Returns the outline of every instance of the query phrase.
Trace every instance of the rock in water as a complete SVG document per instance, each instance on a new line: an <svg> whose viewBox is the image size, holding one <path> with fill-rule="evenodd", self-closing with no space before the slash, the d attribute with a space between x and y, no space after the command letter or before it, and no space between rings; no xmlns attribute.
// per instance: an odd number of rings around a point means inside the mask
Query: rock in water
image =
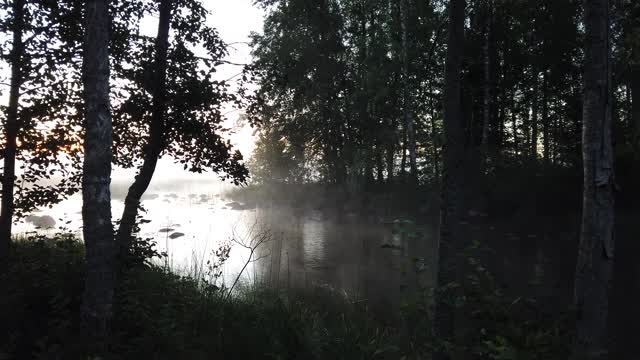
<svg viewBox="0 0 640 360"><path fill-rule="evenodd" d="M141 198L141 200L155 200L159 198L159 195L157 194L144 194Z"/></svg>
<svg viewBox="0 0 640 360"><path fill-rule="evenodd" d="M181 237L183 237L185 234L184 233L176 232L169 235L170 240L171 239L175 239Z"/></svg>
<svg viewBox="0 0 640 360"><path fill-rule="evenodd" d="M33 224L35 227L45 229L49 229L53 228L56 224L56 221L50 216L46 215L42 216L30 215L25 218L26 222Z"/></svg>
<svg viewBox="0 0 640 360"><path fill-rule="evenodd" d="M229 209L234 210L247 210L254 209L255 207L255 205L249 204L244 204L240 203L233 201L235 202L227 203L226 205Z"/></svg>

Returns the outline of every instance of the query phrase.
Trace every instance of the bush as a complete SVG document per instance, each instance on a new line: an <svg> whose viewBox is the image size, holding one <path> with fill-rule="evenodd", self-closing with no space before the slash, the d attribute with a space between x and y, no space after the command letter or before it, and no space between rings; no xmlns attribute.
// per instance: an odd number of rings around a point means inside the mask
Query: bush
<svg viewBox="0 0 640 360"><path fill-rule="evenodd" d="M378 359L398 351L392 332L376 322L364 305L355 304L330 289L318 288L307 291L283 293L262 288L240 289L237 295L230 297L217 287L152 266L137 266L124 273L119 287L116 291L115 312L111 350L113 359L208 359L214 357L229 359ZM0 279L0 286L8 291L0 292L0 336L9 340L0 344L0 358L19 359L81 359L86 345L80 343L79 313L83 283L83 245L72 239L41 239L16 241L12 251L10 268Z"/></svg>
<svg viewBox="0 0 640 360"><path fill-rule="evenodd" d="M116 295L113 337L110 341L113 359L289 359L425 359L439 343L432 338L429 319L432 296L425 291L402 306L403 321L395 326L385 326L369 311L366 302L352 301L344 294L325 286L283 292L260 287L239 289L230 297L228 291L202 280L178 275L156 266L136 266L123 273ZM14 243L9 269L0 279L0 312L0 336L7 340L0 344L0 358L19 359L82 359L86 344L80 343L79 313L83 283L83 245L70 237L54 239L37 238ZM453 353L472 355L476 359L550 360L567 358L571 334L567 330L572 322L569 316L546 313L531 299L507 296L496 284L490 272L482 265L480 248L477 243L462 255L468 266L468 278L462 283L446 288L459 311L458 336L450 346Z"/></svg>
<svg viewBox="0 0 640 360"><path fill-rule="evenodd" d="M456 287L450 288L449 291L459 291L455 301L455 305L461 317L458 334L454 345L455 351L473 355L481 359L510 360L541 360L568 359L572 334L569 330L573 322L569 311L562 313L551 313L539 306L537 299L518 296L510 296L498 285L489 269L483 265L483 255L496 256L490 249L481 247L479 242L475 242L460 255L466 263L467 278Z"/></svg>

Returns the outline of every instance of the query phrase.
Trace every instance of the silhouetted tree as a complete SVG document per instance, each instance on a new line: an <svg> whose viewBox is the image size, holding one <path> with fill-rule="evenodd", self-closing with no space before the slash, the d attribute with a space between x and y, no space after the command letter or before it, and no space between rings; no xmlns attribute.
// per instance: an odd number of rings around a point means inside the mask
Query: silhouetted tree
<svg viewBox="0 0 640 360"><path fill-rule="evenodd" d="M586 35L585 44L584 89L582 141L584 171L582 225L575 280L575 301L578 314L576 339L573 353L575 359L607 359L607 325L609 310L609 297L611 285L614 256L614 173L612 135L611 82L609 4L609 0L589 0L584 2Z"/></svg>
<svg viewBox="0 0 640 360"><path fill-rule="evenodd" d="M631 111L631 119L633 139L632 141L637 159L640 159L640 71L640 4L632 1L628 13L629 21L627 39L627 43L630 47L631 59L630 63L629 84L632 98Z"/></svg>
<svg viewBox="0 0 640 360"><path fill-rule="evenodd" d="M16 37L14 15L16 5L21 7L23 41L2 42L2 60L11 67L16 75L10 87L11 99L9 106L2 106L4 156L3 176L7 178L3 190L2 222L3 245L9 242L12 224L38 207L56 204L80 190L82 162L82 123L83 115L81 70L84 26L80 19L85 2L74 0L55 1L35 0L31 1L4 1L0 3L3 13L0 23L0 30L7 36ZM138 22L145 10L145 1L123 1L109 4L114 17L110 24L112 34L111 45L113 62L121 65L127 58ZM18 57L12 49L14 42L22 48ZM16 167L21 171L18 177L14 171Z"/></svg>
<svg viewBox="0 0 640 360"><path fill-rule="evenodd" d="M403 82L402 86L403 96L403 105L404 127L406 133L409 157L411 182L417 180L416 137L416 133L414 123L414 116L412 112L412 97L409 80L410 73L409 64L410 64L409 51L408 23L409 17L408 0L400 0L402 32L402 57L403 65L402 74Z"/></svg>
<svg viewBox="0 0 640 360"><path fill-rule="evenodd" d="M13 33L12 49L10 58L11 66L11 79L9 100L9 104L6 110L6 120L3 125L5 129L5 145L3 155L4 164L2 178L2 200L0 218L0 262L5 263L7 260L10 243L14 208L14 189L18 128L18 108L19 104L20 90L23 80L23 58L24 48L23 41L25 0L14 0L13 3L11 28Z"/></svg>
<svg viewBox="0 0 640 360"><path fill-rule="evenodd" d="M161 0L159 4L159 20L158 31L155 43L155 59L153 65L153 74L149 86L153 97L149 129L149 140L143 151L144 160L139 172L130 188L125 200L125 205L118 230L116 239L119 250L120 262L124 261L130 247L130 241L133 228L134 228L140 202L142 196L150 184L158 159L163 148L166 106L166 84L170 25L171 21L171 13L175 4L170 0Z"/></svg>
<svg viewBox="0 0 640 360"><path fill-rule="evenodd" d="M434 335L439 342L451 343L454 339L455 308L451 294L456 289L453 285L461 278L458 274L461 270L457 252L463 248L462 215L464 209L463 186L462 182L465 175L465 149L464 120L461 102L461 75L464 40L465 0L450 0L448 9L449 15L446 70L445 75L444 110L445 143L443 149L443 164L442 201L440 215L440 233L438 249L437 291L434 313ZM450 355L444 347L438 349L433 356L435 360L450 359Z"/></svg>
<svg viewBox="0 0 640 360"><path fill-rule="evenodd" d="M86 21L83 69L85 120L84 159L82 181L83 207L82 205L83 233L86 249L86 274L82 310L82 318L90 343L96 346L94 350L99 356L104 352L113 310L115 245L113 229L111 221L111 199L110 190L112 151L112 122L109 96L110 92L109 79L110 70L109 61L109 23L108 0L91 0L86 2L85 23Z"/></svg>
<svg viewBox="0 0 640 360"><path fill-rule="evenodd" d="M237 184L244 182L248 174L241 154L233 149L229 141L222 137L226 131L222 125L224 118L221 109L227 103L235 101L235 97L228 89L228 82L215 79L216 68L224 62L223 57L227 54L226 47L215 29L205 24L207 13L200 0L174 1L158 1L159 25L156 39L141 36L131 47L130 67L118 69L114 75L125 85L117 86L114 106L115 163L127 168L139 165L139 171L125 198L125 206L117 233L117 240L121 257L125 257L131 245L132 232L142 197L151 182L159 158L163 155L169 156L192 172L214 171ZM204 55L194 51L199 47L204 48Z"/></svg>

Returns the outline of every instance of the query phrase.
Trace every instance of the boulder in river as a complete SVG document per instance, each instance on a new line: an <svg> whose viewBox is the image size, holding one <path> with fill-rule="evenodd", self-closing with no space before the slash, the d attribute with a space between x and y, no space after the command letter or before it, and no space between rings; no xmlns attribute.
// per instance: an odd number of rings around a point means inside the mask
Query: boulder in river
<svg viewBox="0 0 640 360"><path fill-rule="evenodd" d="M170 239L174 239L182 237L186 234L183 233L177 232L175 232L170 235L169 236Z"/></svg>
<svg viewBox="0 0 640 360"><path fill-rule="evenodd" d="M144 194L141 198L141 200L154 200L159 198L159 195L154 193L150 194Z"/></svg>
<svg viewBox="0 0 640 360"><path fill-rule="evenodd" d="M229 209L234 210L245 210L254 209L255 207L255 205L248 204L244 204L240 203L233 201L235 202L227 203L226 205Z"/></svg>
<svg viewBox="0 0 640 360"><path fill-rule="evenodd" d="M44 216L30 215L25 218L26 222L29 223L33 224L35 227L45 229L49 229L53 228L56 224L56 221L51 216L45 215Z"/></svg>

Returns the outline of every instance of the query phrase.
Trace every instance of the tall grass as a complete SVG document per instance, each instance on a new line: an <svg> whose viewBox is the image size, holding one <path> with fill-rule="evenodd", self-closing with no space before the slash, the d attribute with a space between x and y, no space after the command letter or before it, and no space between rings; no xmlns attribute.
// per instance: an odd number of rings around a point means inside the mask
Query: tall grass
<svg viewBox="0 0 640 360"><path fill-rule="evenodd" d="M126 273L117 291L111 348L113 359L361 359L400 358L393 331L376 322L365 305L352 303L329 288L316 288L297 291L281 291L257 286L237 285L232 297L221 288L192 277L178 275L163 267L150 265L135 268ZM81 359L85 348L79 328L79 313L83 279L83 246L72 239L40 239L35 241L26 240L15 242L8 272L0 276L0 319L0 338L8 340L0 343L0 358L19 359Z"/></svg>
<svg viewBox="0 0 640 360"><path fill-rule="evenodd" d="M177 274L168 268L147 263L130 269L124 273L115 298L115 315L110 342L112 359L383 359L427 359L434 346L444 346L431 337L429 299L424 293L403 305L401 325L382 323L370 310L366 301L356 301L338 290L326 286L294 287L266 287L257 282L236 282L228 287L202 277L202 268L195 276ZM14 243L8 268L0 277L0 359L84 359L86 347L80 328L79 315L84 273L84 252L82 244L69 236L53 239L23 239ZM511 299L496 287L492 276L473 254L464 254L473 272L466 283L458 284L456 293L464 296L452 298L467 320L454 344L445 344L453 353L470 355L480 359L528 359L543 360L566 359L568 339L565 324L556 316L549 317L537 310L534 303L522 298Z"/></svg>

